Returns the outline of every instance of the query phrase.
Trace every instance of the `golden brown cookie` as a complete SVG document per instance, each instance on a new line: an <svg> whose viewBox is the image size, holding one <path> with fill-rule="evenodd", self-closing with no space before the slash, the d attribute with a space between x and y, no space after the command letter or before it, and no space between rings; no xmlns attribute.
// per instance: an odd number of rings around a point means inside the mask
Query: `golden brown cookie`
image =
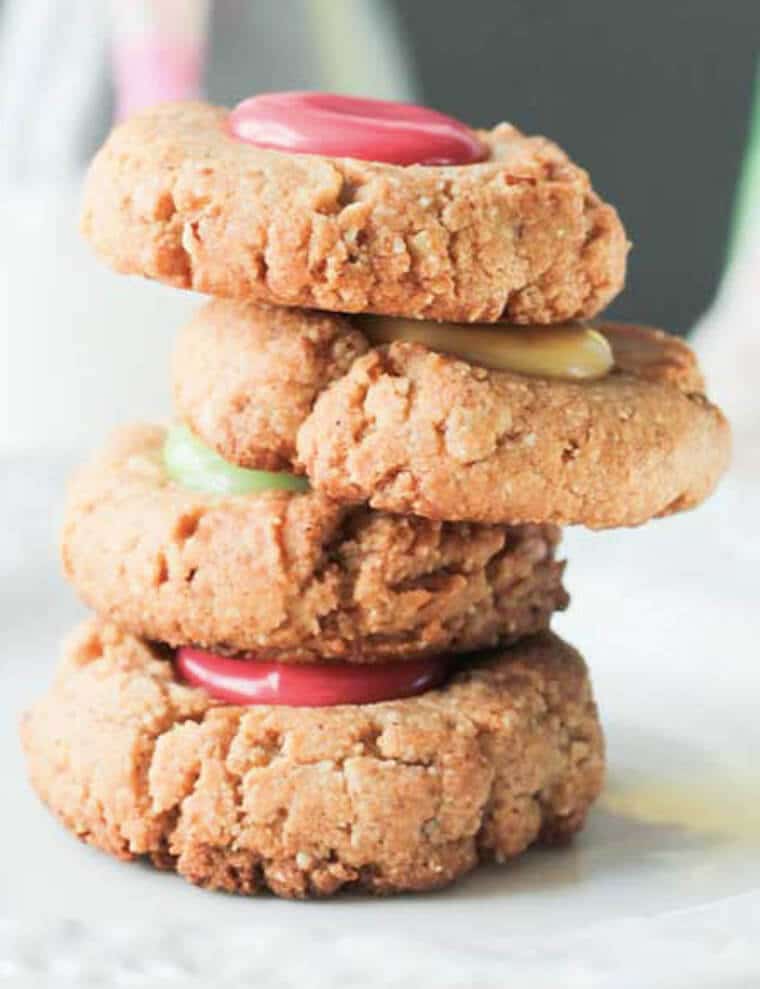
<svg viewBox="0 0 760 989"><path fill-rule="evenodd" d="M174 388L177 411L202 440L228 460L249 467L277 467L308 473L315 487L342 502L368 501L373 507L439 519L495 523L548 522L605 527L640 523L654 516L692 507L710 493L727 462L731 437L724 417L704 396L704 384L693 352L682 340L651 328L604 322L597 325L612 345L616 368L604 379L586 382L539 378L478 367L405 342L369 350L356 320L298 310L277 310L251 303L213 301L180 334L174 360Z"/></svg>
<svg viewBox="0 0 760 989"><path fill-rule="evenodd" d="M99 256L115 269L215 295L344 312L370 312L462 321L554 322L598 313L623 286L628 243L617 213L593 192L587 173L571 162L560 148L541 137L527 137L506 123L480 135L491 153L485 162L463 166L401 166L261 149L234 139L226 130L227 110L198 103L157 106L117 127L92 163L85 187L82 230Z"/></svg>
<svg viewBox="0 0 760 989"><path fill-rule="evenodd" d="M103 453L79 473L71 486L61 543L65 573L83 600L97 612L140 637L175 645L195 644L224 652L256 651L257 655L298 662L332 658L367 663L446 651L462 652L501 644L547 627L552 612L568 603L561 581L563 565L554 559L559 533L553 526L504 527L438 523L413 517L398 518L364 508L343 508L322 495L269 492L258 495L220 496L191 492L168 479L160 456L165 430L154 427L128 427L117 432Z"/></svg>
<svg viewBox="0 0 760 989"><path fill-rule="evenodd" d="M32 786L63 824L81 839L125 860L143 855L203 886L248 894L267 888L284 897L326 896L346 886L381 893L431 889L449 883L482 860L513 858L535 841L562 841L579 830L603 780L603 741L585 664L577 652L548 632L467 665L447 685L414 698L372 705L324 708L234 707L212 700L203 692L177 683L167 655L103 622L89 621L71 639L53 688L23 717L22 736Z"/></svg>

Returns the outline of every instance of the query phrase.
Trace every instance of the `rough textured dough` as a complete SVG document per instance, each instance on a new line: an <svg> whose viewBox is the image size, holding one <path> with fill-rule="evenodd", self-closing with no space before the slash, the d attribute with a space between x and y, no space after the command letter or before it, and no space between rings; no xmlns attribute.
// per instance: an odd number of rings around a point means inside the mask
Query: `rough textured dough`
<svg viewBox="0 0 760 989"><path fill-rule="evenodd" d="M177 411L201 439L227 459L245 466L307 472L316 488L342 502L368 501L373 507L439 519L507 524L525 522L580 523L597 527L633 524L699 503L711 491L728 461L730 438L725 418L704 396L704 383L693 351L680 339L647 327L601 322L597 326L612 344L616 365L612 374L599 381L573 382L489 370L406 343L371 349L349 318L218 300L206 305L180 334L174 362L174 386Z"/></svg>
<svg viewBox="0 0 760 989"><path fill-rule="evenodd" d="M330 382L346 374L354 360L368 349L366 339L339 315L242 302L212 300L180 331L172 362L173 395L176 412L203 441L219 451L228 460L246 467L302 472L295 462L297 430L311 411L317 396Z"/></svg>
<svg viewBox="0 0 760 989"><path fill-rule="evenodd" d="M117 271L145 276L214 295L343 312L369 312L470 322L499 320L548 323L597 314L623 288L628 241L616 212L593 192L586 172L574 165L558 147L542 137L527 137L506 123L480 135L491 151L487 162L456 167L404 166L285 153L258 148L232 138L225 129L227 110L198 103L160 105L116 127L90 166L85 188L81 229L98 255Z"/></svg>
<svg viewBox="0 0 760 989"><path fill-rule="evenodd" d="M730 460L730 429L721 411L707 400L694 356L686 345L656 330L603 322L599 327L612 343L617 367L612 373L596 381L576 382L537 378L480 368L430 351L420 345L399 342L369 352L321 394L298 434L298 455L314 488L343 502L367 502L376 509L455 521L510 524L537 522L602 528L640 524L651 518L694 507L711 493Z"/></svg>
<svg viewBox="0 0 760 989"><path fill-rule="evenodd" d="M308 709L231 707L214 702L202 691L178 684L166 656L111 626L91 620L72 637L53 688L22 718L22 736L32 786L65 826L83 840L125 860L143 855L203 886L248 894L267 888L284 897L325 896L345 887L384 893L435 888L447 884L482 860L511 858L536 841L562 841L580 829L603 780L603 742L585 666L579 654L552 634L543 634L467 667L447 686L412 699L374 705Z"/></svg>

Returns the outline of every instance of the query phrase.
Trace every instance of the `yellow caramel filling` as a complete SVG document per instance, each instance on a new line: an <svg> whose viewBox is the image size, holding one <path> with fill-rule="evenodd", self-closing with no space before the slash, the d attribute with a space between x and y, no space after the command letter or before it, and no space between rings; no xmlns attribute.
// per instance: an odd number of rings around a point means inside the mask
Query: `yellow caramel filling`
<svg viewBox="0 0 760 989"><path fill-rule="evenodd" d="M550 326L528 326L438 323L430 321L378 316L362 316L356 320L360 329L374 345L385 344L397 341L417 342L434 351L454 356L483 367L520 373L528 375L576 380L588 380L604 377L613 366L612 350L606 338L597 330L582 324L565 324Z"/></svg>

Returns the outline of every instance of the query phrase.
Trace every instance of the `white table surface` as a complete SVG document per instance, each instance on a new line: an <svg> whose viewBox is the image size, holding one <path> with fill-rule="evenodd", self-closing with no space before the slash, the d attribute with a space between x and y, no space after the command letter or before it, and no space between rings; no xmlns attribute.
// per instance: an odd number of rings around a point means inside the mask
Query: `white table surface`
<svg viewBox="0 0 760 989"><path fill-rule="evenodd" d="M75 842L39 805L26 783L16 735L17 714L48 682L60 638L82 612L58 574L53 540L65 466L26 459L3 460L0 615L6 643L0 669L0 742L6 779L0 824L0 984L27 986L355 986L579 987L724 989L760 986L760 633L755 483L729 477L718 495L698 512L627 531L593 534L574 529L565 540L573 605L556 625L589 659L608 739L610 780L586 831L571 849L533 851L513 866L484 868L446 892L381 900L353 896L302 905L264 897L250 900L205 892L142 865L121 864Z"/></svg>

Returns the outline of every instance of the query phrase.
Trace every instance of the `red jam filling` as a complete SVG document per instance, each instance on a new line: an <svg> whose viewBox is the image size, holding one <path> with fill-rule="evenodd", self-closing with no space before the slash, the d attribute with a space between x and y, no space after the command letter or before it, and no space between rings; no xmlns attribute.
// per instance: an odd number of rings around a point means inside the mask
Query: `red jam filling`
<svg viewBox="0 0 760 989"><path fill-rule="evenodd" d="M351 158L402 165L464 165L483 160L487 151L475 134L460 121L430 109L410 104L307 91L263 93L243 101L229 115L229 128L232 135L243 141L262 147L289 152Z"/></svg>
<svg viewBox="0 0 760 989"><path fill-rule="evenodd" d="M448 671L446 661L439 657L375 664L301 664L260 661L248 655L234 659L191 647L181 647L176 654L176 668L183 679L192 685L205 688L214 698L241 705L282 705L308 707L373 703L417 695L440 684Z"/></svg>

